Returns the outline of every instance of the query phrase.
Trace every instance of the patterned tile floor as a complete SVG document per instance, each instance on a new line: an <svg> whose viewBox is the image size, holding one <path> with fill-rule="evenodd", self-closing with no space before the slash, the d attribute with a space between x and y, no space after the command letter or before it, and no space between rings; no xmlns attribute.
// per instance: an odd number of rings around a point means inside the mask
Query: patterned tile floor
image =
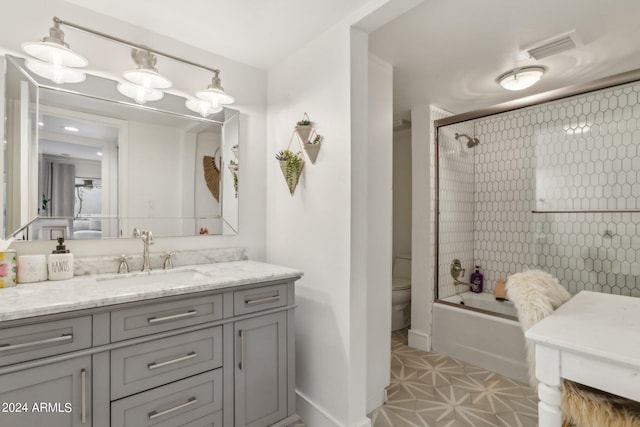
<svg viewBox="0 0 640 427"><path fill-rule="evenodd" d="M387 390L388 401L369 415L373 427L537 427L537 395L533 388L493 372L435 353L430 353L407 347L407 329L392 332L391 382ZM305 423L299 422L293 427L305 427Z"/></svg>
<svg viewBox="0 0 640 427"><path fill-rule="evenodd" d="M533 388L500 375L456 360L440 354L424 352L407 346L407 330L403 330L392 333L391 382L387 390L388 401L370 415L373 427L537 427L537 396Z"/></svg>

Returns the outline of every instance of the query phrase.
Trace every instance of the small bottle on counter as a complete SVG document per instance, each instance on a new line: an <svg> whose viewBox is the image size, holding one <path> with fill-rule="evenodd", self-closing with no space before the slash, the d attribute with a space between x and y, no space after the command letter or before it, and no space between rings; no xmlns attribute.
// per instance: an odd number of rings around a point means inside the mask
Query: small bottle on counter
<svg viewBox="0 0 640 427"><path fill-rule="evenodd" d="M479 271L480 267L476 265L476 269L475 271L471 276L470 281L471 287L471 291L477 293L481 293L483 290L483 276L481 272Z"/></svg>
<svg viewBox="0 0 640 427"><path fill-rule="evenodd" d="M59 238L57 247L48 257L48 280L61 280L73 278L74 260L73 256L64 244L64 238Z"/></svg>

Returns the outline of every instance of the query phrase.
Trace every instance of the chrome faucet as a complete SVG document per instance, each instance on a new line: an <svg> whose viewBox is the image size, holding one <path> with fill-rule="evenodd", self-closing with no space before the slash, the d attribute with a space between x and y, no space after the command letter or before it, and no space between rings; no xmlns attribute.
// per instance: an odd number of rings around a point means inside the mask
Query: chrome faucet
<svg viewBox="0 0 640 427"><path fill-rule="evenodd" d="M454 285L463 285L467 286L472 287L470 283L459 280L459 277L464 277L465 269L461 265L461 261L458 259L454 259L450 265L450 273L454 281Z"/></svg>
<svg viewBox="0 0 640 427"><path fill-rule="evenodd" d="M154 243L153 238L153 233L149 230L142 230L136 227L133 231L133 237L142 239L144 245L143 252L143 260L142 271L147 272L151 271L150 261L149 256L149 245Z"/></svg>

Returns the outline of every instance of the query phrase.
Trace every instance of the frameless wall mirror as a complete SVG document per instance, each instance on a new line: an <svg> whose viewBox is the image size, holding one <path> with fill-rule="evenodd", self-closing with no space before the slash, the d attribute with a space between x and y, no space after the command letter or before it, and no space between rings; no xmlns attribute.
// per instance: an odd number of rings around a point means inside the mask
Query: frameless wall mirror
<svg viewBox="0 0 640 427"><path fill-rule="evenodd" d="M151 107L134 103L117 91L117 81L89 74L84 82L58 85L29 72L22 59L6 55L5 65L5 136L3 170L3 239L12 236L22 240L79 239L130 237L135 227L152 229L156 236L182 236L232 234L238 233L239 161L239 112L226 107L220 112L206 118L195 115L185 107L183 98L168 93Z"/></svg>

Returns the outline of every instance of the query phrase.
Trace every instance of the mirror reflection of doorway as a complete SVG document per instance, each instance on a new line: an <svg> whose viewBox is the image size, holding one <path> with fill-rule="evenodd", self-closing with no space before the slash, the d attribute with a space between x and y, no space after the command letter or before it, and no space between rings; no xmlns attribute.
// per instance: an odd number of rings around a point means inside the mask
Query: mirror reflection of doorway
<svg viewBox="0 0 640 427"><path fill-rule="evenodd" d="M37 239L50 239L60 237L68 239L94 239L103 237L104 231L109 228L103 220L117 213L117 197L112 198L110 192L117 192L117 151L120 128L77 116L74 112L55 109L41 113L38 122L39 138L38 142L39 174L38 194L41 202L39 208L39 230L33 230L33 237Z"/></svg>

